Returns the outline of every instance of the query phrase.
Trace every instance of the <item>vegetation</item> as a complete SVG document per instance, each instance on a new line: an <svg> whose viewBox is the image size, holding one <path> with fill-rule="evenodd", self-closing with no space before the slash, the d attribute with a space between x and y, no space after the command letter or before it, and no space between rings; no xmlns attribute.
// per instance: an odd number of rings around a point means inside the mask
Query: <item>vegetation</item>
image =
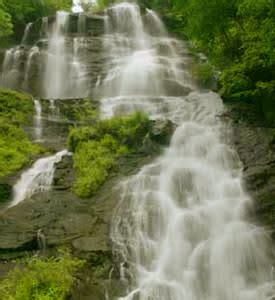
<svg viewBox="0 0 275 300"><path fill-rule="evenodd" d="M0 177L5 176L19 169L27 163L28 163L32 156L41 152L41 147L37 145L32 144L20 126L21 125L29 121L33 113L33 103L31 99L28 95L8 90L0 90Z"/></svg>
<svg viewBox="0 0 275 300"><path fill-rule="evenodd" d="M81 197L88 197L93 195L105 181L116 165L119 157L127 153L137 151L149 129L150 123L147 117L140 113L136 113L126 117L115 117L111 119L99 121L92 126L77 128L73 128L70 133L69 140L69 147L70 151L74 152L74 166L77 178L74 187L75 193Z"/></svg>
<svg viewBox="0 0 275 300"><path fill-rule="evenodd" d="M83 99L85 100L78 101L78 100L74 103L69 102L68 105L66 102L62 103L61 102L62 108L62 113L63 111L65 117L68 121L72 120L77 123L93 123L97 120L98 116L97 108L95 103L90 99Z"/></svg>
<svg viewBox="0 0 275 300"><path fill-rule="evenodd" d="M18 124L26 123L30 121L34 112L34 107L32 99L29 95L10 90L0 89L0 118L8 122Z"/></svg>
<svg viewBox="0 0 275 300"><path fill-rule="evenodd" d="M182 35L193 42L195 46L206 54L211 62L217 69L221 70L221 74L219 82L220 86L220 92L225 101L244 101L252 105L257 107L258 113L264 116L269 125L275 125L275 80L275 0L222 0L218 1L214 0L205 1L201 0L169 0L165 1L159 0L143 0L142 4L158 9L166 16L169 27L177 33Z"/></svg>
<svg viewBox="0 0 275 300"><path fill-rule="evenodd" d="M56 11L60 9L67 10L65 9L70 9L72 1L70 0L11 0L0 0L0 39L5 37L0 42L3 44L6 38L14 34L17 39L21 38L22 34L22 31L27 23L32 22L41 17L53 14Z"/></svg>
<svg viewBox="0 0 275 300"><path fill-rule="evenodd" d="M84 262L71 256L67 251L61 251L58 257L45 258L37 257L32 257L19 262L22 267L17 267L10 272L6 278L0 284L0 298L8 300L61 300L66 299L74 282L74 274L82 267Z"/></svg>

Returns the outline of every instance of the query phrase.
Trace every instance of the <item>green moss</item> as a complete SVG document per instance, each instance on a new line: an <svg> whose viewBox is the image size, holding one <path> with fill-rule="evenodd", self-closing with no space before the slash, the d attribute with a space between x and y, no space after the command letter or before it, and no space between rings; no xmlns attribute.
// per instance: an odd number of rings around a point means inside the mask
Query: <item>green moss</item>
<svg viewBox="0 0 275 300"><path fill-rule="evenodd" d="M39 146L31 143L28 138L24 132L20 127L6 123L5 121L0 119L0 177L8 175L13 172L19 169L29 162L32 156L37 154L41 152L42 148Z"/></svg>
<svg viewBox="0 0 275 300"><path fill-rule="evenodd" d="M23 130L20 125L27 122L32 119L33 113L33 102L30 96L25 94L9 90L5 90L1 89L0 92L0 177L8 175L21 168L30 161L31 157L41 152L43 150L40 146L32 144Z"/></svg>
<svg viewBox="0 0 275 300"><path fill-rule="evenodd" d="M116 117L111 119L99 121L93 126L77 128L72 129L69 136L69 149L73 152L74 166L76 173L76 181L74 187L74 191L81 197L88 197L93 195L107 179L111 171L116 167L118 158L129 152L136 152L142 144L143 140L149 129L150 123L147 117L140 113L136 113L127 117Z"/></svg>
<svg viewBox="0 0 275 300"><path fill-rule="evenodd" d="M78 122L85 123L93 123L98 117L97 108L95 104L92 100L88 99L84 99L83 101L76 101L75 103L71 104L72 103L66 104L65 100L62 104L62 112L63 112L66 119L70 121L71 120Z"/></svg>
<svg viewBox="0 0 275 300"><path fill-rule="evenodd" d="M25 123L31 120L34 110L34 105L32 100L30 96L26 94L17 92L12 90L0 89L0 118L3 118L7 120L11 123Z"/></svg>
<svg viewBox="0 0 275 300"><path fill-rule="evenodd" d="M73 257L67 252L62 251L58 257L46 258L32 257L20 262L23 267L17 267L8 274L7 278L0 283L0 298L10 300L59 300L66 299L74 281L74 275L78 269L82 266L84 262Z"/></svg>

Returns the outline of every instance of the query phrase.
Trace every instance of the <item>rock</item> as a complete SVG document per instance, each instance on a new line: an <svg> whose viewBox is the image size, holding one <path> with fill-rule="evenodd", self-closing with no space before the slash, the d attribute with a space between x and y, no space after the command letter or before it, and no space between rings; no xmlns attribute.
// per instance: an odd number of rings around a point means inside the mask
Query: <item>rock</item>
<svg viewBox="0 0 275 300"><path fill-rule="evenodd" d="M73 247L77 250L80 251L88 252L101 251L107 251L108 249L108 247L105 240L104 242L101 237L97 236L95 237L84 237L77 239L72 242Z"/></svg>
<svg viewBox="0 0 275 300"><path fill-rule="evenodd" d="M151 131L149 132L149 136L151 140L161 145L168 145L169 143L175 128L175 125L169 120L155 120L154 122L153 120L153 125Z"/></svg>
<svg viewBox="0 0 275 300"><path fill-rule="evenodd" d="M6 183L0 183L0 202L5 202L11 199L12 193L12 186Z"/></svg>
<svg viewBox="0 0 275 300"><path fill-rule="evenodd" d="M233 142L243 165L244 184L248 192L252 197L254 201L254 211L252 217L268 228L272 230L272 234L275 239L275 144L274 146L275 129L261 126L260 128L261 120L254 117L250 118L239 123L233 123Z"/></svg>
<svg viewBox="0 0 275 300"><path fill-rule="evenodd" d="M169 96L180 97L188 95L191 92L191 88L187 87L176 81L165 79L167 80L163 80L163 86L165 87L166 95Z"/></svg>
<svg viewBox="0 0 275 300"><path fill-rule="evenodd" d="M151 121L151 128L147 135L145 136L141 150L147 153L156 153L160 151L163 146L167 146L169 144L175 128L175 125L169 120L154 120L156 121Z"/></svg>
<svg viewBox="0 0 275 300"><path fill-rule="evenodd" d="M65 155L59 163L57 163L55 167L56 167L53 182L53 188L56 190L67 190L71 188L73 184L75 178L74 176L73 165L72 156L70 155Z"/></svg>

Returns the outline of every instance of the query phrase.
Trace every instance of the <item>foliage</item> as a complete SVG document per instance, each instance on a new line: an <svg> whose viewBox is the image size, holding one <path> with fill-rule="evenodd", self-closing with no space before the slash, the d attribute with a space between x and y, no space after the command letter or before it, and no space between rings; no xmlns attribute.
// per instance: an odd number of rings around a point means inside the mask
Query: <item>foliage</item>
<svg viewBox="0 0 275 300"><path fill-rule="evenodd" d="M29 121L32 116L34 111L34 107L33 102L30 96L29 95L14 91L10 90L2 89L0 89L0 118L4 118L13 123L25 123Z"/></svg>
<svg viewBox="0 0 275 300"><path fill-rule="evenodd" d="M9 124L4 120L0 118L0 177L8 175L13 172L21 168L29 162L32 156L41 152L42 148L39 146L31 143L26 135L23 130L19 127L15 125Z"/></svg>
<svg viewBox="0 0 275 300"><path fill-rule="evenodd" d="M202 84L207 86L211 84L214 79L214 70L212 66L212 65L207 62L196 62L193 66L191 72L192 70L192 75L201 82L202 82Z"/></svg>
<svg viewBox="0 0 275 300"><path fill-rule="evenodd" d="M193 41L193 43L207 55L211 63L217 68L221 70L220 85L222 95L226 101L246 100L258 106L259 112L265 115L264 108L267 94L261 86L267 85L274 80L275 76L275 0L210 0L206 1L200 0L171 0L165 5L159 0L154 0L152 6L162 11L166 16L168 26L176 32L182 34ZM267 105L271 110L266 122L270 125L275 124L270 122L272 118L275 119L275 106ZM272 89L268 89L269 98L275 99L275 94Z"/></svg>
<svg viewBox="0 0 275 300"><path fill-rule="evenodd" d="M37 19L47 15L53 14L56 10L66 10L70 9L72 2L71 0L13 0L0 0L0 38L8 36L12 34L14 28L14 33L20 38L22 34L22 27L23 29L28 22L33 22Z"/></svg>
<svg viewBox="0 0 275 300"><path fill-rule="evenodd" d="M0 38L4 38L12 34L13 27L12 23L11 16L5 9L3 2L3 0L0 0Z"/></svg>
<svg viewBox="0 0 275 300"><path fill-rule="evenodd" d="M9 90L1 90L0 91L0 177L5 176L21 168L30 161L31 157L41 152L43 150L40 146L32 144L25 133L20 127L20 125L29 121L33 113L33 102L29 95Z"/></svg>
<svg viewBox="0 0 275 300"><path fill-rule="evenodd" d="M66 299L74 281L74 275L78 269L82 267L84 262L71 256L69 252L61 251L58 257L45 258L39 257L32 257L25 260L21 261L22 267L17 267L10 272L6 278L0 284L0 298L8 300L59 300Z"/></svg>
<svg viewBox="0 0 275 300"><path fill-rule="evenodd" d="M85 99L80 101L75 101L77 102L73 103L66 104L66 102L62 103L63 107L62 106L62 110L67 120L72 120L76 122L85 123L91 123L95 122L98 117L97 108L95 104L89 99Z"/></svg>
<svg viewBox="0 0 275 300"><path fill-rule="evenodd" d="M141 113L137 113L126 117L115 117L111 119L98 121L95 125L87 127L73 128L70 133L69 140L69 149L74 152L74 166L77 178L74 187L75 193L81 197L87 197L92 196L107 179L111 170L116 166L119 157L129 152L137 151L149 129L149 119Z"/></svg>

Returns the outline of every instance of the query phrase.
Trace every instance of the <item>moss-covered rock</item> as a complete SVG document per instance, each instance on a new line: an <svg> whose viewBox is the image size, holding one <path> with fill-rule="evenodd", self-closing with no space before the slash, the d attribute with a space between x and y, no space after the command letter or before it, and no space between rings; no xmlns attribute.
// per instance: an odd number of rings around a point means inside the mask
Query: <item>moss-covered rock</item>
<svg viewBox="0 0 275 300"><path fill-rule="evenodd" d="M168 145L174 129L172 122L164 120L151 121L144 115L140 113L136 113L126 117L116 117L106 120L99 121L92 126L88 126L72 129L70 133L68 142L70 151L74 152L73 156L74 162L74 167L76 174L76 179L74 189L77 195L84 198L94 195L102 184L106 181L112 171L119 167L119 159L123 156L130 153L136 153L140 151L148 153L159 152L162 146Z"/></svg>

